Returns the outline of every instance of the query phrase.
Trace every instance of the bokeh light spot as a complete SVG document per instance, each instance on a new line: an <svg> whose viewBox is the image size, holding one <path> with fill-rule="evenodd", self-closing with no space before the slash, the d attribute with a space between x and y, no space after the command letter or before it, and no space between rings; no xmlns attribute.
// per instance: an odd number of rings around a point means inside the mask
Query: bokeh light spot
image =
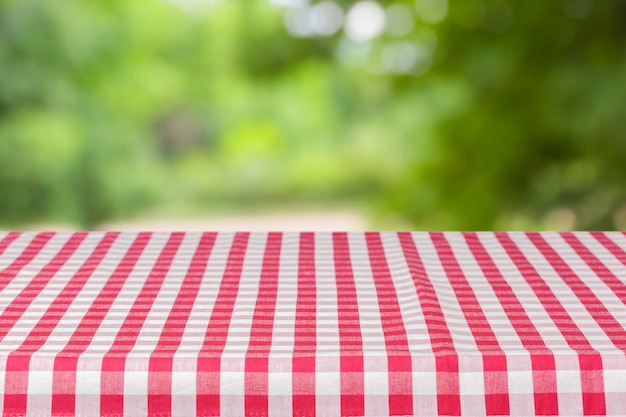
<svg viewBox="0 0 626 417"><path fill-rule="evenodd" d="M448 11L448 0L417 0L415 6L417 12L419 16L424 22L433 24L438 23L444 19L447 15Z"/></svg>
<svg viewBox="0 0 626 417"><path fill-rule="evenodd" d="M269 0L270 3L276 6L287 7L303 7L307 5L308 5L308 0Z"/></svg>
<svg viewBox="0 0 626 417"><path fill-rule="evenodd" d="M347 67L351 68L355 68L364 66L370 58L371 48L370 43L360 42L355 42L347 38L342 38L337 47L337 56L341 63Z"/></svg>
<svg viewBox="0 0 626 417"><path fill-rule="evenodd" d="M367 0L356 3L349 11L346 18L345 29L347 36L351 39L358 42L367 42L379 36L385 27L385 13L380 4L374 1Z"/></svg>
<svg viewBox="0 0 626 417"><path fill-rule="evenodd" d="M327 36L332 35L340 29L343 23L343 10L335 2L329 1L324 1L314 6L311 10L310 14L311 26L314 33Z"/></svg>
<svg viewBox="0 0 626 417"><path fill-rule="evenodd" d="M310 8L306 7L299 7L290 9L285 12L284 23L287 30L292 36L299 37L307 37L313 35L313 29L311 25L310 12Z"/></svg>
<svg viewBox="0 0 626 417"><path fill-rule="evenodd" d="M199 13L203 10L209 6L219 3L222 0L170 0L171 3L177 6L186 12L194 14L195 13Z"/></svg>
<svg viewBox="0 0 626 417"><path fill-rule="evenodd" d="M577 217L575 212L571 208L563 207L558 207L551 210L545 215L543 220L545 229L548 230L572 230L576 225Z"/></svg>
<svg viewBox="0 0 626 417"><path fill-rule="evenodd" d="M383 51L383 62L385 67L388 71L400 74L411 72L416 63L418 57L418 53L415 45L406 41L401 42L396 42L386 45Z"/></svg>
<svg viewBox="0 0 626 417"><path fill-rule="evenodd" d="M387 22L386 29L390 35L400 37L407 35L412 31L415 25L415 19L410 8L402 4L395 4L390 6L386 10L386 18Z"/></svg>

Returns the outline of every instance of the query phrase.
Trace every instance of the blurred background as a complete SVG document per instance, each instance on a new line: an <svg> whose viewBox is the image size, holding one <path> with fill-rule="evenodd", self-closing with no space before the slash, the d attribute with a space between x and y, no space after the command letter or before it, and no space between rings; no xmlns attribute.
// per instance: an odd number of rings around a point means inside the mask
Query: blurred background
<svg viewBox="0 0 626 417"><path fill-rule="evenodd" d="M626 2L622 0L405 0L391 1L223 0L0 0L0 228L109 228L350 229L481 230L504 229L626 229Z"/></svg>

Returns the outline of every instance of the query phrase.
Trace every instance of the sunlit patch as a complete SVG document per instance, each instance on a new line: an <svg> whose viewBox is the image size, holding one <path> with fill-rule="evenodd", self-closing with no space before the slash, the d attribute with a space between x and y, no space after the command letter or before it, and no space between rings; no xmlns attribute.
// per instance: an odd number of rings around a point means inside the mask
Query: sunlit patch
<svg viewBox="0 0 626 417"><path fill-rule="evenodd" d="M421 20L427 23L437 23L443 20L447 16L448 10L448 0L417 0L415 6L417 13Z"/></svg>
<svg viewBox="0 0 626 417"><path fill-rule="evenodd" d="M353 40L359 42L364 42L372 40L381 34L385 27L385 12L378 2L366 0L356 3L349 11L346 18L345 29L347 36Z"/></svg>
<svg viewBox="0 0 626 417"><path fill-rule="evenodd" d="M292 36L299 37L307 37L313 35L313 28L311 24L310 13L310 8L306 7L296 7L298 8L293 8L286 11L284 17L284 23L287 30Z"/></svg>
<svg viewBox="0 0 626 417"><path fill-rule="evenodd" d="M419 43L425 47L432 55L437 48L438 44L438 38L437 33L433 30L429 28L423 27L418 32Z"/></svg>
<svg viewBox="0 0 626 417"><path fill-rule="evenodd" d="M386 22L387 20L386 30L390 35L400 37L409 34L413 29L415 25L415 18L410 8L402 4L395 4L390 6L386 10Z"/></svg>
<svg viewBox="0 0 626 417"><path fill-rule="evenodd" d="M324 1L314 6L310 11L310 25L314 34L325 35L332 35L340 29L343 23L343 11L335 2L329 1Z"/></svg>
<svg viewBox="0 0 626 417"><path fill-rule="evenodd" d="M292 7L303 7L307 5L308 4L308 0L267 0L272 4L277 6Z"/></svg>
<svg viewBox="0 0 626 417"><path fill-rule="evenodd" d="M400 42L391 43L385 46L382 57L384 66L388 71L396 73L409 73L414 67L418 57L418 53L415 45L407 41Z"/></svg>
<svg viewBox="0 0 626 417"><path fill-rule="evenodd" d="M576 214L571 208L563 207L558 207L548 212L545 216L543 220L544 226L547 230L559 230L563 231L567 230L571 230L575 227L577 218Z"/></svg>
<svg viewBox="0 0 626 417"><path fill-rule="evenodd" d="M387 44L383 50L382 58L385 69L389 72L400 74L422 75L428 71L432 62L432 55L433 51L427 46L423 44L404 41Z"/></svg>
<svg viewBox="0 0 626 417"><path fill-rule="evenodd" d="M613 223L614 225L617 230L626 230L626 205L624 205L621 207L614 213L613 218Z"/></svg>
<svg viewBox="0 0 626 417"><path fill-rule="evenodd" d="M198 12L209 6L219 3L222 0L168 0L173 4L188 12Z"/></svg>
<svg viewBox="0 0 626 417"><path fill-rule="evenodd" d="M370 43L364 42L355 42L347 38L342 38L337 49L337 56L341 63L347 67L356 68L365 65L369 60L371 52L371 47Z"/></svg>

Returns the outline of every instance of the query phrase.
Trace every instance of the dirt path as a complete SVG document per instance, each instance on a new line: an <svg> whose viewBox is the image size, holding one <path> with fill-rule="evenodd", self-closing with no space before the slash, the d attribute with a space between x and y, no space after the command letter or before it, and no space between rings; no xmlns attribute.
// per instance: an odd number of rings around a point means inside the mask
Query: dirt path
<svg viewBox="0 0 626 417"><path fill-rule="evenodd" d="M355 210L347 209L319 211L293 211L225 216L202 218L143 219L108 223L99 226L100 230L138 231L144 230L148 231L198 231L202 230L221 231L331 231L360 231L368 229L368 222L364 215Z"/></svg>

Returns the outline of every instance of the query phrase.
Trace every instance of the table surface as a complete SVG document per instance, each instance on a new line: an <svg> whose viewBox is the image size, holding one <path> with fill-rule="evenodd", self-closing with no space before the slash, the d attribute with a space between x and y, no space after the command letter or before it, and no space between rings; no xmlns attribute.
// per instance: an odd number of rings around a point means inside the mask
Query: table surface
<svg viewBox="0 0 626 417"><path fill-rule="evenodd" d="M440 233L414 232L260 233L0 232L0 412L5 416L190 416L261 417L265 416L502 415L626 415L626 235L617 232L533 233Z"/></svg>

